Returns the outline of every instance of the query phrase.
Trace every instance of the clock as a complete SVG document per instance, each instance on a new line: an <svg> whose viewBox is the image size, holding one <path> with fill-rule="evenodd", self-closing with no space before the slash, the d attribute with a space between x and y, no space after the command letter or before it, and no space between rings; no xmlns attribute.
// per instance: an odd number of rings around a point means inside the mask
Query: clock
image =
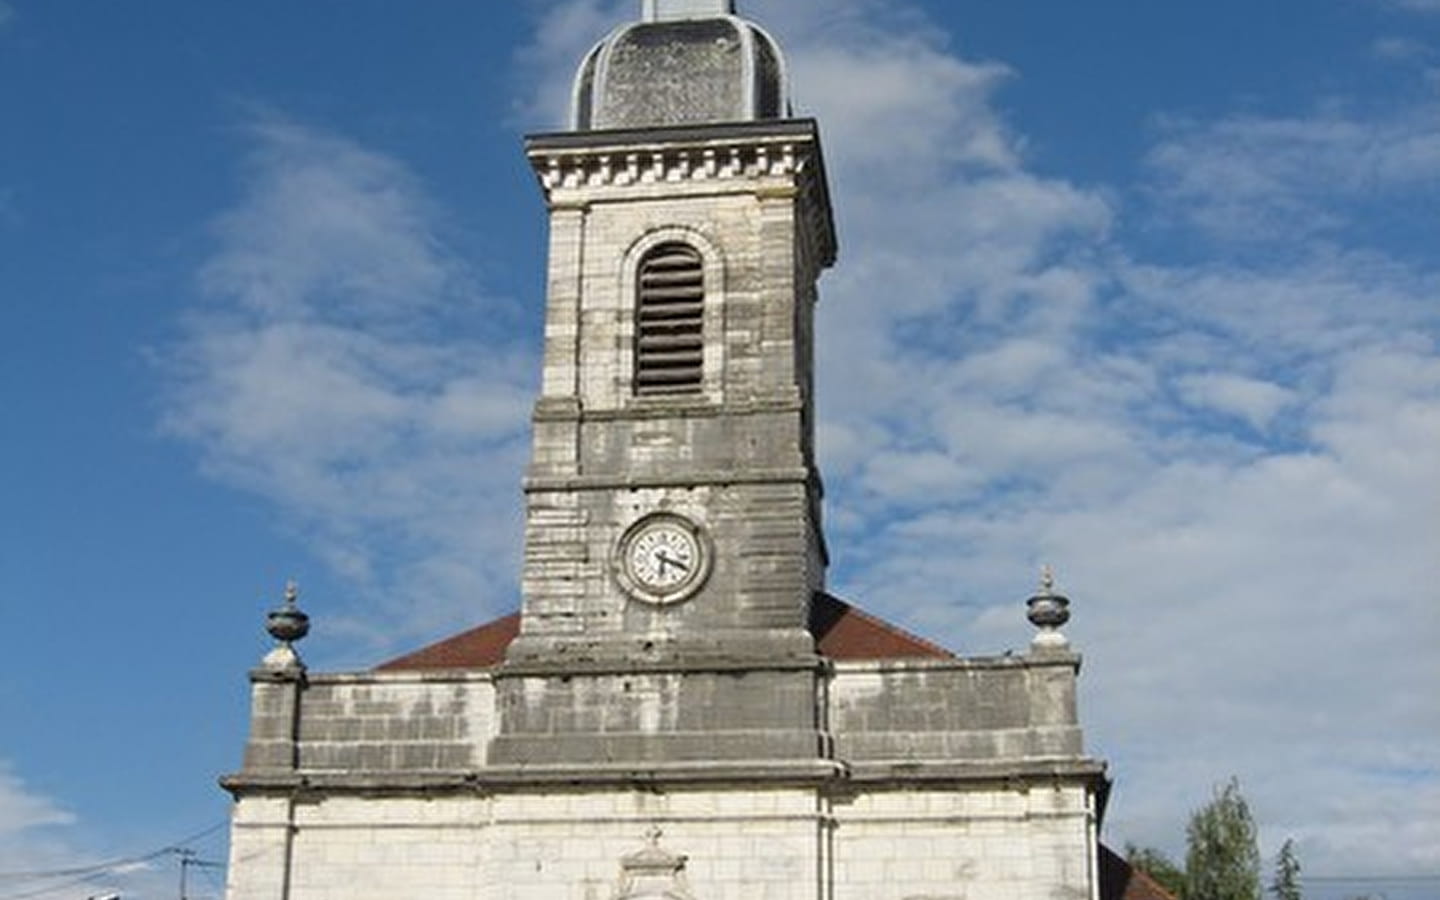
<svg viewBox="0 0 1440 900"><path fill-rule="evenodd" d="M699 588L708 574L710 558L708 543L700 526L684 517L668 513L658 513L644 517L626 530L618 545L616 573L621 585L631 596L643 601L660 604L674 603L693 595Z"/></svg>

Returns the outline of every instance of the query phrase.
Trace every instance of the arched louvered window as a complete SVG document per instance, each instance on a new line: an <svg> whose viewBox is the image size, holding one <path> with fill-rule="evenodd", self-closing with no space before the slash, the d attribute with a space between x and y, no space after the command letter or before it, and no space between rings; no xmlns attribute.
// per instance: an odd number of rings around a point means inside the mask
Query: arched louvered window
<svg viewBox="0 0 1440 900"><path fill-rule="evenodd" d="M693 392L701 390L703 371L703 321L705 288L702 256L693 248L683 243L666 243L651 250L641 260L638 270L636 306L635 392L643 395Z"/></svg>

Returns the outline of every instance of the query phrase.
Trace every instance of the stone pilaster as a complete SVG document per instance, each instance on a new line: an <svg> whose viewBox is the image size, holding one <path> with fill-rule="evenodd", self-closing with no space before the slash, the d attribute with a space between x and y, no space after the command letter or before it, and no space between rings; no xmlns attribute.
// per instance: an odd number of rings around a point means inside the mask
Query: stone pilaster
<svg viewBox="0 0 1440 900"><path fill-rule="evenodd" d="M288 646L273 650L263 665L251 672L251 728L244 755L243 770L247 773L275 774L292 771L297 767L301 703L306 681L306 670Z"/></svg>

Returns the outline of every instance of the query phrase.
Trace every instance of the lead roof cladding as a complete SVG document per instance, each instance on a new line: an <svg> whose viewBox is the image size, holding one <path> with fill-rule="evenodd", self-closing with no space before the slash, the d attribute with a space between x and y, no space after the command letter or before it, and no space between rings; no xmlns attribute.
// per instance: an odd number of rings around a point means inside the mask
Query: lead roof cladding
<svg viewBox="0 0 1440 900"><path fill-rule="evenodd" d="M732 14L733 4L711 0L656 0L645 3L644 20L621 26L596 45L584 59L575 79L571 125L575 131L626 129L752 121L784 118L790 116L784 57L775 41L759 25Z"/></svg>

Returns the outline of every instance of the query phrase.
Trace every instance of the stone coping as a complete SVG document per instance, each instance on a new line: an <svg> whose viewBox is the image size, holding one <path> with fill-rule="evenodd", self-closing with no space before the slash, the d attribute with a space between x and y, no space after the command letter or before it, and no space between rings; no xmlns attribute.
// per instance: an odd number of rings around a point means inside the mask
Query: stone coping
<svg viewBox="0 0 1440 900"><path fill-rule="evenodd" d="M527 151L626 149L642 146L662 146L708 142L731 143L781 138L819 140L819 126L815 118L792 118L725 123L714 123L632 129L604 129L584 131L544 132L527 135L525 141Z"/></svg>
<svg viewBox="0 0 1440 900"><path fill-rule="evenodd" d="M950 657L915 657L863 660L837 660L831 662L836 674L868 672L883 673L908 671L1003 670L1060 667L1072 668L1078 672L1082 662L1082 655L1070 652L1047 652L996 656Z"/></svg>
<svg viewBox="0 0 1440 900"><path fill-rule="evenodd" d="M374 774L328 771L257 773L238 773L221 777L219 784L232 794L436 796L440 795L493 794L547 787L576 790L612 790L620 787L694 789L740 785L766 787L897 789L925 786L1029 785L1068 781L1108 786L1105 763L1090 758L1057 758L964 762L902 760L856 763L823 759L630 764L600 763L577 765L498 766L466 771L432 771Z"/></svg>
<svg viewBox="0 0 1440 900"><path fill-rule="evenodd" d="M497 677L559 676L569 672L579 675L685 672L784 671L830 668L835 674L912 672L919 671L973 671L1019 669L1064 666L1080 670L1082 655L1071 652L1047 652L1036 654L952 658L906 657L872 660L835 660L822 656L776 660L697 658L670 661L614 660L547 662L519 661L485 669L465 668L387 671L313 672L304 669L286 670L256 669L250 674L253 680L269 682L302 681L311 685L462 683L493 683Z"/></svg>

